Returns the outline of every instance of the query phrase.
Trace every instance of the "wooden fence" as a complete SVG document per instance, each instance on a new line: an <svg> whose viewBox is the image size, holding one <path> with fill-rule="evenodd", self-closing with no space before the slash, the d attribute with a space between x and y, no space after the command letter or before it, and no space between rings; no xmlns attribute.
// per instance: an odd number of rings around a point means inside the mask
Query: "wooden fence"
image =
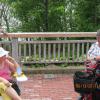
<svg viewBox="0 0 100 100"><path fill-rule="evenodd" d="M95 36L96 36L96 32L61 32L47 32L42 33L36 32L34 33L7 33L7 35L0 34L2 41L0 41L1 47L2 45L5 49L10 51L10 55L12 55L20 64L20 62L26 64L31 63L29 64L36 63L77 63L75 62L79 63L83 62L86 58L87 51L88 51L92 43L96 41ZM40 41L40 38L49 38L49 40L47 39L41 39ZM52 41L51 39L54 37L54 38ZM87 39L84 39L84 37L86 38L87 36ZM92 38L94 39L89 39ZM64 39L61 39L62 38Z"/></svg>

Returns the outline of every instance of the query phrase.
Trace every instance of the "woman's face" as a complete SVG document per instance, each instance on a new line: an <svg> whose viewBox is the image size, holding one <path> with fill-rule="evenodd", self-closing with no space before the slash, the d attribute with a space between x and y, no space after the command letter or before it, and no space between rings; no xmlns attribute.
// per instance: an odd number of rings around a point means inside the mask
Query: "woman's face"
<svg viewBox="0 0 100 100"><path fill-rule="evenodd" d="M99 44L100 42L100 36L97 36L97 40Z"/></svg>
<svg viewBox="0 0 100 100"><path fill-rule="evenodd" d="M1 57L0 58L0 62L2 62L6 60L6 55L5 55Z"/></svg>

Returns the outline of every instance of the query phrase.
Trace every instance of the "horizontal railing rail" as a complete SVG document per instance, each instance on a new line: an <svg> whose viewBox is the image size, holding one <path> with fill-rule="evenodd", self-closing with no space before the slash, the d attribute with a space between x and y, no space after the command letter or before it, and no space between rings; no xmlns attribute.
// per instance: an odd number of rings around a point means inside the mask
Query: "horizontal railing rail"
<svg viewBox="0 0 100 100"><path fill-rule="evenodd" d="M12 33L0 34L0 37L3 38L26 38L39 37L95 37L96 36L96 32L26 32L28 33L24 32L22 33L18 32L20 33Z"/></svg>

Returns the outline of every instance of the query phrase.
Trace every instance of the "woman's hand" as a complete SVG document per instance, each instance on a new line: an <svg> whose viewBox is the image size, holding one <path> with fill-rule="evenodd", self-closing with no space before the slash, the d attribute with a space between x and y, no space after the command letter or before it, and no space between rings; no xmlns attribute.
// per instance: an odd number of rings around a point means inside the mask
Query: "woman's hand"
<svg viewBox="0 0 100 100"><path fill-rule="evenodd" d="M100 56L96 56L95 59L100 61Z"/></svg>
<svg viewBox="0 0 100 100"><path fill-rule="evenodd" d="M13 57L9 56L7 56L8 62L10 66L10 68L14 71L12 72L16 72L16 68L20 66L19 65Z"/></svg>
<svg viewBox="0 0 100 100"><path fill-rule="evenodd" d="M12 85L9 81L5 80L3 80L3 83L8 87Z"/></svg>
<svg viewBox="0 0 100 100"><path fill-rule="evenodd" d="M15 60L13 57L9 56L7 56L7 59L12 62L16 61Z"/></svg>

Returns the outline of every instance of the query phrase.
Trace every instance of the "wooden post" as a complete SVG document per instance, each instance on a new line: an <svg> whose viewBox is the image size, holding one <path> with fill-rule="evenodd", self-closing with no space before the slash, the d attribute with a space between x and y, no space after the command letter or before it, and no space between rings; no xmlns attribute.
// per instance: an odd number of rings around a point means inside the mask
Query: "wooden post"
<svg viewBox="0 0 100 100"><path fill-rule="evenodd" d="M18 52L18 39L17 38L13 38L12 41L12 57L16 59L15 60L19 63L20 63Z"/></svg>

